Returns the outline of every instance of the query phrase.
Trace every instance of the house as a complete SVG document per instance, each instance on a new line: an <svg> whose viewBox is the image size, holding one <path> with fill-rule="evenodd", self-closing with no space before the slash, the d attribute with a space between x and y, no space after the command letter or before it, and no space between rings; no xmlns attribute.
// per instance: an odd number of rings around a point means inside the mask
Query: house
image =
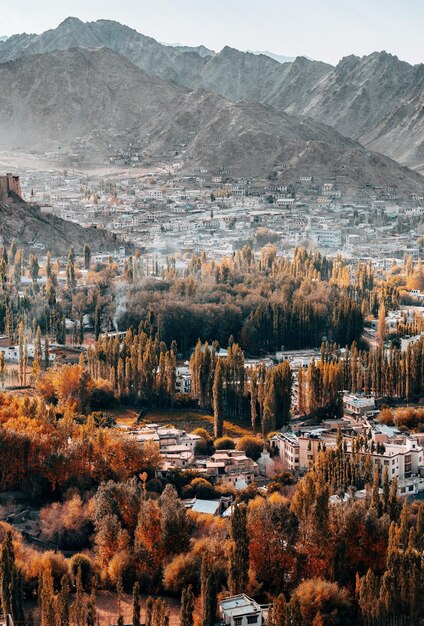
<svg viewBox="0 0 424 626"><path fill-rule="evenodd" d="M225 483L229 483L236 486L237 481L243 480L248 484L254 482L255 476L259 474L259 468L257 463L245 455L244 451L232 450L217 450L210 458L206 460L206 476L218 479Z"/></svg>
<svg viewBox="0 0 424 626"><path fill-rule="evenodd" d="M192 385L191 374L190 368L186 366L177 367L176 374L176 378L175 389L177 393L183 393L183 394L191 392Z"/></svg>
<svg viewBox="0 0 424 626"><path fill-rule="evenodd" d="M335 447L336 443L336 439L324 428L302 434L298 436L293 433L279 433L271 438L270 444L273 449L278 451L284 467L289 470L303 472L310 468L321 451L327 448Z"/></svg>
<svg viewBox="0 0 424 626"><path fill-rule="evenodd" d="M343 405L345 412L349 415L354 417L358 419L362 417L375 410L375 398L372 396L367 397L365 396L359 396L352 394L345 394L343 398Z"/></svg>
<svg viewBox="0 0 424 626"><path fill-rule="evenodd" d="M245 594L240 594L222 600L219 605L219 611L222 622L229 626L261 626L266 623L265 612L267 611L261 607L256 601L250 598Z"/></svg>

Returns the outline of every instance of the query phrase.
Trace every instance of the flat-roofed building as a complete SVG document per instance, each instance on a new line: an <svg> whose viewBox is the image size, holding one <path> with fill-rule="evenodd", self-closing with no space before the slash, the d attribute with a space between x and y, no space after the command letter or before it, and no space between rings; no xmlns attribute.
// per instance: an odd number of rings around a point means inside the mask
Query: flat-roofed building
<svg viewBox="0 0 424 626"><path fill-rule="evenodd" d="M219 609L220 615L223 623L229 626L261 626L266 623L265 614L265 610L254 600L250 598L245 594L240 594L220 601Z"/></svg>

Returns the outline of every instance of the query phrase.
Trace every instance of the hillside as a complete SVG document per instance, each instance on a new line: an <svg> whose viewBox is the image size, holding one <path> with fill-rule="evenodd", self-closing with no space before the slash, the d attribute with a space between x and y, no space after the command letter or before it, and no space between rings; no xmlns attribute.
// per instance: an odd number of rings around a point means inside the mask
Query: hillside
<svg viewBox="0 0 424 626"><path fill-rule="evenodd" d="M174 101L171 109L165 110L152 119L145 153L169 152L183 145L183 149L178 158L187 167L207 167L215 171L220 168L228 169L235 175L266 175L283 166L290 181L301 175L308 174L324 177L336 171L344 173L346 185L351 188L368 184L397 186L403 192L423 190L424 178L384 156L371 152L355 141L345 137L330 127L308 118L304 118L277 111L271 107L247 102L234 103L202 90L183 95L178 101Z"/></svg>
<svg viewBox="0 0 424 626"><path fill-rule="evenodd" d="M0 91L0 118L1 144L47 150L60 146L62 154L71 154L76 139L87 156L95 154L98 163L127 142L135 142L142 153L142 162L153 164L161 160L161 156L177 161L183 168L204 167L213 170L224 168L239 176L266 176L276 169L286 167L291 181L300 174L329 175L332 171L343 169L348 184L354 186L370 185L397 186L404 193L423 189L423 178L387 159L370 152L354 141L346 138L329 126L253 102L233 102L203 89L189 92L181 87L148 74L110 49L73 49L26 57L0 65L0 82L8 87ZM296 74L299 62L291 64Z"/></svg>
<svg viewBox="0 0 424 626"><path fill-rule="evenodd" d="M424 98L424 64L413 66L385 52L381 52L362 57L351 56L344 59L308 93L308 102L301 102L301 112L325 123L330 123L341 132L358 140L372 149L382 152L404 163L414 166L424 165L424 110L422 105ZM298 102L291 105L288 109L299 112Z"/></svg>
<svg viewBox="0 0 424 626"><path fill-rule="evenodd" d="M283 63L267 55L239 51L227 46L216 54L204 47L170 46L162 44L114 21L106 20L85 23L75 18L68 18L56 28L40 34L22 34L11 37L0 44L0 63L26 56L76 47L87 48L105 47L115 51L140 68L153 75L190 89L205 88L233 101L246 100L269 105L286 112L310 116L317 120L333 126L340 132L359 141L372 149L383 153L403 163L424 171L424 112L422 106L424 95L424 64L413 66L385 52L376 52L364 57L349 56L341 60L336 67L301 57L291 62Z"/></svg>
<svg viewBox="0 0 424 626"><path fill-rule="evenodd" d="M14 239L19 246L28 249L34 244L38 244L37 248L42 252L51 251L53 255L65 255L69 250L70 246L74 246L76 252L81 253L85 243L89 244L93 252L113 250L120 245L116 239L103 230L92 228L83 228L77 224L63 220L54 216L42 214L39 208L28 204L21 200L17 200L11 204L7 204L0 201L0 223L3 228L4 241L8 246Z"/></svg>
<svg viewBox="0 0 424 626"><path fill-rule="evenodd" d="M106 129L113 133L144 124L161 109L168 106L174 97L181 93L181 89L144 72L119 55L107 49L92 50L72 49L68 51L57 51L47 54L26 57L0 65L0 83L8 87L0 90L0 141L3 145L25 147L47 147L65 143L95 130Z"/></svg>

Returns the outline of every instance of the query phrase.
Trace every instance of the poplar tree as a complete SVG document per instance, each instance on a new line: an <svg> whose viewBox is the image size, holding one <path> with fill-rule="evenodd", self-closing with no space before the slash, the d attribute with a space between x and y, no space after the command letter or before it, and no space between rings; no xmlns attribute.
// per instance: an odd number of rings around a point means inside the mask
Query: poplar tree
<svg viewBox="0 0 424 626"><path fill-rule="evenodd" d="M84 257L84 265L86 270L90 270L91 258L91 251L89 246L86 242L84 245L83 253Z"/></svg>
<svg viewBox="0 0 424 626"><path fill-rule="evenodd" d="M193 621L194 603L194 597L192 585L187 586L189 587L183 589L181 601L180 620L180 626L193 626L194 620Z"/></svg>
<svg viewBox="0 0 424 626"><path fill-rule="evenodd" d="M284 594L280 593L274 601L271 612L271 626L289 626L288 617L288 609Z"/></svg>
<svg viewBox="0 0 424 626"><path fill-rule="evenodd" d="M52 626L55 622L55 598L52 573L50 567L46 567L40 576L38 597L40 609L41 622L41 626ZM84 626L81 624L77 624L77 626Z"/></svg>
<svg viewBox="0 0 424 626"><path fill-rule="evenodd" d="M215 438L222 437L223 433L224 402L223 395L223 366L220 358L216 366L213 387L213 400L214 422L214 434Z"/></svg>
<svg viewBox="0 0 424 626"><path fill-rule="evenodd" d="M4 614L12 614L13 573L15 559L12 534L9 530L2 545L0 561L0 579L1 601L2 609Z"/></svg>
<svg viewBox="0 0 424 626"><path fill-rule="evenodd" d="M61 580L61 588L58 596L57 605L57 616L58 626L70 626L69 605L69 596L70 588L68 575L64 574Z"/></svg>
<svg viewBox="0 0 424 626"><path fill-rule="evenodd" d="M202 626L214 626L216 618L217 604L217 587L216 574L211 565L210 560L207 554L204 554L202 559L201 574L201 588L202 610Z"/></svg>
<svg viewBox="0 0 424 626"><path fill-rule="evenodd" d="M132 626L140 626L140 586L138 582L136 582L133 587L132 602L133 611L132 609L133 616L132 619Z"/></svg>
<svg viewBox="0 0 424 626"><path fill-rule="evenodd" d="M249 538L247 528L247 506L244 504L237 504L234 508L231 518L230 533L233 544L231 548L229 570L229 587L232 594L237 595L245 592L248 584L249 558Z"/></svg>

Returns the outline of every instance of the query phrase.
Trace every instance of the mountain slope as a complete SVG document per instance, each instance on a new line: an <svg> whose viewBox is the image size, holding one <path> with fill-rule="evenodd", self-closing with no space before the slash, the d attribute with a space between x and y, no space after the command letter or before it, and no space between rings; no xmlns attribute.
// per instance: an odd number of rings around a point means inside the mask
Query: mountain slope
<svg viewBox="0 0 424 626"><path fill-rule="evenodd" d="M243 102L234 103L200 89L182 96L173 102L172 109L166 109L151 120L148 140L145 147L146 153L170 152L182 146L182 151L178 158L186 168L206 167L216 172L220 168L230 170L233 175L266 175L277 169L285 169L287 178L294 181L301 175L308 174L324 178L334 172L343 172L346 188L352 189L369 184L396 187L402 192L420 191L424 189L424 178L384 156L370 152L358 143L345 137L330 127L308 118L297 117L260 104Z"/></svg>
<svg viewBox="0 0 424 626"><path fill-rule="evenodd" d="M0 66L0 85L8 86L0 90L0 140L3 145L33 147L45 150L61 145L63 154L72 153L71 143L78 138L86 154L97 153L102 159L115 152L119 143L135 142L142 155L142 161L150 164L163 161L163 157L176 161L184 168L203 167L213 170L224 168L239 176L265 176L282 167L286 168L291 181L301 174L328 176L333 170L344 170L347 183L353 187L367 184L397 187L404 193L423 189L423 178L384 157L371 153L354 141L343 136L332 128L311 119L302 118L253 102L233 102L203 89L191 92L146 73L119 55L107 49L72 49L22 58Z"/></svg>
<svg viewBox="0 0 424 626"><path fill-rule="evenodd" d="M42 214L39 208L28 204L21 200L17 200L9 204L0 201L0 223L3 228L4 242L9 245L14 239L20 247L29 248L31 243L44 245L44 251L50 250L55 255L65 255L72 244L78 254L82 251L84 243L88 243L93 252L113 250L120 244L104 230L92 228L83 228L77 224L63 220L55 216Z"/></svg>
<svg viewBox="0 0 424 626"><path fill-rule="evenodd" d="M66 51L56 51L48 54L26 57L0 65L0 84L8 86L0 90L0 143L13 146L51 146L55 144L63 144L95 130L106 129L116 133L130 127L143 125L160 110L168 105L182 90L142 71L121 56L107 49L92 50L73 49Z"/></svg>
<svg viewBox="0 0 424 626"><path fill-rule="evenodd" d="M153 39L117 22L106 20L85 23L76 18L68 18L56 28L45 32L40 35L30 34L15 35L0 47L0 63L26 56L77 47L86 48L106 47L125 57L138 67L165 80L169 80L191 89L203 87L233 100L249 100L267 102L269 90L275 90L282 87L291 64L284 64L266 55L239 51L227 46L217 55L202 46L195 48L180 45L170 46L161 44ZM304 59L304 65L307 69L309 82L314 84L326 73L332 69L330 65ZM286 83L285 90L290 92L291 84Z"/></svg>
<svg viewBox="0 0 424 626"><path fill-rule="evenodd" d="M77 47L90 49L103 47L111 49L124 57L142 69L165 80L172 80L183 85L191 84L209 57L199 53L196 49L174 47L162 45L152 38L145 36L130 28L117 22L108 20L99 20L95 22L83 22L76 18L70 17L63 21L57 28L46 31L40 35L34 34L22 34L11 37L0 47L0 63L18 59L22 57L50 52L57 50L66 50Z"/></svg>
<svg viewBox="0 0 424 626"><path fill-rule="evenodd" d="M423 149L424 133L423 133L424 65L413 66L385 52L371 54L361 58L353 56L346 57L308 93L309 102L296 103L290 106L289 110L298 111L301 103L301 112L325 123L330 123L342 133L352 137L403 162L415 163Z"/></svg>

